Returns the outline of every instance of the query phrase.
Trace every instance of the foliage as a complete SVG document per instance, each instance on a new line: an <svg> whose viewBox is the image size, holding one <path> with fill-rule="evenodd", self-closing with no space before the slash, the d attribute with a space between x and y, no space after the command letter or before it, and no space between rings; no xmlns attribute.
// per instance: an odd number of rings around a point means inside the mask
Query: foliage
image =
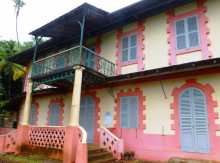
<svg viewBox="0 0 220 163"><path fill-rule="evenodd" d="M13 55L25 49L29 48L33 46L33 41L26 42L21 45L23 46L18 47L18 46L14 40L10 40L6 41L7 40L4 40L0 41L0 113L2 109L3 108L7 108L7 104L9 103L9 98L11 97L11 93L13 83L24 76L26 72L26 68L21 65L8 61L8 57ZM14 92L16 91L14 90L12 91ZM16 82L19 83L21 82Z"/></svg>

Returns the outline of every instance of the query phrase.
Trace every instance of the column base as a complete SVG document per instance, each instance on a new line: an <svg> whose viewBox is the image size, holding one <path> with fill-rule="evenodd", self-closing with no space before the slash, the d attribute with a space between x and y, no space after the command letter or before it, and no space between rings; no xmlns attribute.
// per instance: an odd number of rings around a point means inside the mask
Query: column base
<svg viewBox="0 0 220 163"><path fill-rule="evenodd" d="M63 162L67 163L71 163L75 162L76 158L77 146L78 141L78 137L79 137L77 133L78 133L77 130L78 130L77 127L69 126L67 128L66 126L66 131L64 141L63 158Z"/></svg>

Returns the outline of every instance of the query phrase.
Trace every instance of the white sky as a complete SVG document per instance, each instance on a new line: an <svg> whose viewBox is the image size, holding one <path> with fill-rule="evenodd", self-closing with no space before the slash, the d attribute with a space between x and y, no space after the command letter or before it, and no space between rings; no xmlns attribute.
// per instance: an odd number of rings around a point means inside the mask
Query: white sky
<svg viewBox="0 0 220 163"><path fill-rule="evenodd" d="M139 0L85 0L87 1L81 0L23 0L26 4L21 10L19 18L19 35L20 41L26 41L30 40L30 36L28 33L47 23L60 16L64 14L81 4L87 2L97 7L105 10L111 12L118 9L138 1ZM0 40L8 39L12 39L16 40L15 25L15 15L14 4L12 0L0 0Z"/></svg>

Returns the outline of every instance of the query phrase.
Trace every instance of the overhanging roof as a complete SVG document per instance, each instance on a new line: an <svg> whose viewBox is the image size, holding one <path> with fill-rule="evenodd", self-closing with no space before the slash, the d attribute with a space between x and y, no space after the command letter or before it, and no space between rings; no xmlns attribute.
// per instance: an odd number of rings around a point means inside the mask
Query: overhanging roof
<svg viewBox="0 0 220 163"><path fill-rule="evenodd" d="M86 22L85 31L87 31L92 30L89 28L95 28L102 25L100 24L104 22L107 23L107 19L106 19L109 13L103 10L91 5L87 3L85 3L80 6L76 8L62 16L54 20L49 23L30 33L31 34L37 36L50 37L54 38L75 37L76 33L78 36L80 32L79 24L78 21L82 21L84 15L86 15Z"/></svg>
<svg viewBox="0 0 220 163"><path fill-rule="evenodd" d="M89 4L85 3L62 16L56 19L34 31L29 33L36 36L51 37L55 38L66 37L75 37L79 36L80 32L79 24L76 22L82 20L83 15L86 15L86 19L85 32L87 36L95 35L99 32L103 33L104 32L111 30L116 27L124 24L130 22L142 19L159 13L170 8L172 8L185 3L192 1L193 0L142 0L133 4L111 13L109 13L103 10ZM106 4L108 3L110 2L106 2Z"/></svg>
<svg viewBox="0 0 220 163"><path fill-rule="evenodd" d="M61 48L65 48L70 46L79 42L80 35L80 31L79 25L76 21L82 20L83 15L87 15L85 27L85 36L86 38L98 35L112 30L132 22L144 19L151 16L155 15L170 9L193 1L194 0L142 0L133 4L111 13L105 11L89 4L85 3L64 15L41 27L31 33L32 35L46 37L52 37L52 39L40 45L38 49L37 57L44 56L47 52L55 51ZM16 55L10 58L13 61L18 63L23 64L30 62L33 57L34 49L35 48L31 48Z"/></svg>

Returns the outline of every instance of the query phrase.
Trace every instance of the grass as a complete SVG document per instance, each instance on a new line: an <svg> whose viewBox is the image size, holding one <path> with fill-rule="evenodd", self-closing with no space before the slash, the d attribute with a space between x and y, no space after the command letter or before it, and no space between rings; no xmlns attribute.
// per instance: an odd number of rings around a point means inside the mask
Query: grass
<svg viewBox="0 0 220 163"><path fill-rule="evenodd" d="M62 161L49 159L46 159L45 156L41 155L36 155L34 154L26 156L21 155L7 154L0 154L0 160L3 161L7 161L9 163L62 163Z"/></svg>

